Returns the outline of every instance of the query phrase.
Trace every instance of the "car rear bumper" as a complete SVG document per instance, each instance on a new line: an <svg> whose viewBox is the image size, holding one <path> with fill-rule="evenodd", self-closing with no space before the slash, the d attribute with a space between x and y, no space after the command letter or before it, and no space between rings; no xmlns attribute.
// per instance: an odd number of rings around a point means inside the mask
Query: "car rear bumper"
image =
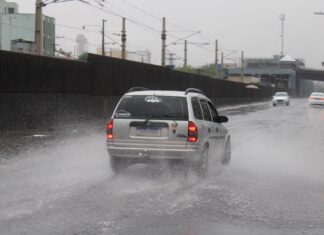
<svg viewBox="0 0 324 235"><path fill-rule="evenodd" d="M108 146L107 149L110 156L130 159L142 161L144 162L152 160L179 160L198 161L200 154L200 150L198 146L197 147L193 146L189 148L181 149L175 149L153 148L136 148Z"/></svg>
<svg viewBox="0 0 324 235"><path fill-rule="evenodd" d="M310 103L308 104L313 105L324 105L324 101L320 100L312 100L308 102Z"/></svg>

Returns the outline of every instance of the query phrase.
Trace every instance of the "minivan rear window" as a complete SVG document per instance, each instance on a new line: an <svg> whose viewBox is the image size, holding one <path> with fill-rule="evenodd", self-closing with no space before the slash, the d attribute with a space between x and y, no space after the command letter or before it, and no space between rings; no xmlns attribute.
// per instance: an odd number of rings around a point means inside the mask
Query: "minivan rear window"
<svg viewBox="0 0 324 235"><path fill-rule="evenodd" d="M118 106L114 115L115 119L145 119L174 120L188 120L188 112L187 101L185 97L159 96L125 96L122 100Z"/></svg>

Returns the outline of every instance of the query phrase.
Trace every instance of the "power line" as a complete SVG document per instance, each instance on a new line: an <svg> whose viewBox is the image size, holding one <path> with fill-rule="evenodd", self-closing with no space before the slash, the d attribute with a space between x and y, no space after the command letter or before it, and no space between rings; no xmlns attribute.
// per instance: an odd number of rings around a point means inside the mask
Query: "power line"
<svg viewBox="0 0 324 235"><path fill-rule="evenodd" d="M135 5L131 3L126 0L123 0L123 2L135 9L151 17L160 21L162 21L162 17L160 17L148 12L148 11L142 9ZM191 30L186 28L173 23L169 21L167 21L168 25L170 25L180 29L185 30L182 32L195 32L198 30Z"/></svg>
<svg viewBox="0 0 324 235"><path fill-rule="evenodd" d="M123 14L128 15L128 17L126 17L122 15L111 11L107 9L107 6L99 7L90 4L91 7L95 8L104 12L120 18L125 18L130 22L136 25L136 26L140 26L145 29L147 29L157 34L157 35L155 36L160 37L161 31L145 24L138 21L137 20L136 18L128 14L126 14L121 10L117 8L113 5L110 3L106 3L108 4ZM169 36L176 39L180 39L180 38L171 34L168 34L168 37ZM161 19L160 19L161 21L163 20Z"/></svg>
<svg viewBox="0 0 324 235"><path fill-rule="evenodd" d="M138 26L141 26L152 31L153 32L158 34L160 38L160 30L158 30L145 24L141 23L136 20L132 20L135 19L134 17L129 18L130 17L126 18L128 21ZM125 17L117 13L113 12L109 10L108 11L106 6L100 7L95 6L90 3L89 5L94 8L96 9L112 15L116 17L123 18ZM214 51L212 50L207 49L200 45L193 45L212 54L214 54ZM174 35L170 34L167 35L169 36L179 40L180 38ZM117 9L115 6L114 8ZM118 9L120 12L121 10ZM112 5L111 3L110 5ZM132 19L130 18L134 18Z"/></svg>
<svg viewBox="0 0 324 235"><path fill-rule="evenodd" d="M147 29L148 29L155 33L160 34L160 31L154 28L144 24L132 19L130 19L134 17L129 18L131 17L126 17L127 20L132 23L136 25L139 25L146 28ZM98 10L102 11L106 13L114 16L120 18L125 18L124 16L117 13L113 12L109 10L105 7L98 7L91 4L90 5L90 6Z"/></svg>
<svg viewBox="0 0 324 235"><path fill-rule="evenodd" d="M119 9L109 2L105 2L104 0L92 0L92 2L91 2L87 1L81 1L82 3L86 3L86 5L108 14L119 18L123 18L124 16L122 15L128 15L127 20L137 26L142 28L147 31L150 31L154 35L160 38L161 31L160 30L153 27L147 25L137 20L136 18L129 14L125 14L124 10ZM162 21L163 20L159 17L146 11L135 5L131 3L126 0L123 0L123 2L131 7L136 10L142 12L142 13L160 21ZM184 30L184 32L193 32L193 31L181 26L172 23L168 21L168 25ZM197 47L214 55L214 51L206 48L201 45L193 45ZM75 30L82 31L82 30L76 27L66 25L62 25L56 24L59 26L70 28ZM168 33L168 37L174 38L178 40L183 40L183 38L181 38L172 34ZM118 44L115 39L106 35L109 39ZM209 40L207 41L212 41L204 35L199 32L203 38L204 37ZM88 30L85 30L85 31L98 34L100 33ZM122 14L120 14L113 11L110 9L112 9L116 10ZM97 5L92 4L92 3L93 1ZM60 1L58 0L50 0L53 1ZM108 8L107 4L111 6ZM64 0L67 1L72 1L70 0ZM49 2L51 1L47 1L45 2ZM172 31L175 32L177 31Z"/></svg>
<svg viewBox="0 0 324 235"><path fill-rule="evenodd" d="M112 42L120 46L121 46L121 44L111 37L109 35L105 34L105 37L109 38Z"/></svg>

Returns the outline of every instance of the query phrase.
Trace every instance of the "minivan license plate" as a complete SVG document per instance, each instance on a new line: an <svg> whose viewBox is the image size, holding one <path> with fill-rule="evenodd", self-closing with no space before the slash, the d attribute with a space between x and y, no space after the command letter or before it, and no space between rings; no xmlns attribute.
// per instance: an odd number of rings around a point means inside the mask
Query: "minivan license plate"
<svg viewBox="0 0 324 235"><path fill-rule="evenodd" d="M137 128L137 134L138 136L151 137L160 137L161 135L161 129L159 128Z"/></svg>

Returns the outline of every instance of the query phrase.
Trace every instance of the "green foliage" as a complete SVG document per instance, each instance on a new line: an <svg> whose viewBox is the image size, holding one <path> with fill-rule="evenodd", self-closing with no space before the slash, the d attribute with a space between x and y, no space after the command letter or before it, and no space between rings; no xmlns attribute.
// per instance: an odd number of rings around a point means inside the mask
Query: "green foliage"
<svg viewBox="0 0 324 235"><path fill-rule="evenodd" d="M178 71L185 72L189 73L198 74L198 73L197 69L191 66L186 66L188 67L179 67L175 69Z"/></svg>
<svg viewBox="0 0 324 235"><path fill-rule="evenodd" d="M183 67L178 67L176 70L178 71L202 75L214 78L225 78L226 76L226 71L227 70L223 69L216 70L215 65L216 64L208 64L203 66L195 68L191 66Z"/></svg>
<svg viewBox="0 0 324 235"><path fill-rule="evenodd" d="M78 58L78 60L85 61L87 61L88 53L85 53L81 54Z"/></svg>

